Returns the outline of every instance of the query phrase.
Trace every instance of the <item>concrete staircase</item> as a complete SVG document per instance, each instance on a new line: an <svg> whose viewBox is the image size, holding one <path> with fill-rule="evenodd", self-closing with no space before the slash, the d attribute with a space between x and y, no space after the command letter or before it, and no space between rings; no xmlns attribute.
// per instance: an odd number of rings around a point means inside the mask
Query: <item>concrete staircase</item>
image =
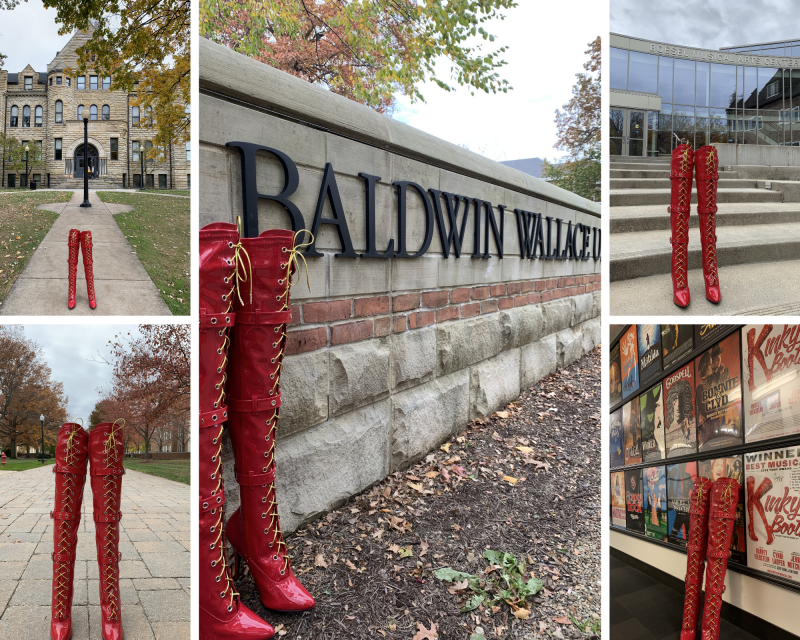
<svg viewBox="0 0 800 640"><path fill-rule="evenodd" d="M89 189L93 190L108 189L118 189L122 188L122 184L121 180L113 178L109 176L102 176L94 179L89 179ZM82 189L84 185L82 178L78 178L66 177L62 180L56 180L51 175L51 188L58 189Z"/></svg>
<svg viewBox="0 0 800 640"><path fill-rule="evenodd" d="M742 171L721 171L718 192L717 251L723 302L716 306L705 300L702 276L698 218L695 205L690 216L689 258L692 304L684 310L672 304L670 218L667 209L670 199L669 158L650 158L612 157L610 167L610 305L612 315L725 315L797 312L800 308L800 285L790 284L800 279L800 202L784 202L784 193L777 189L765 190L763 181L742 177ZM691 200L696 205L696 189Z"/></svg>

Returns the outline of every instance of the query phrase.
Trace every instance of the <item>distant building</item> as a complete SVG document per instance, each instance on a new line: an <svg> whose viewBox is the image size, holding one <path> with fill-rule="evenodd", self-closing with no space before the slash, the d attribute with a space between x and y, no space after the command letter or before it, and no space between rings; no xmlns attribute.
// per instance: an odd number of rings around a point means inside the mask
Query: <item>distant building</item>
<svg viewBox="0 0 800 640"><path fill-rule="evenodd" d="M520 159L516 160L500 161L500 163L516 169L538 178L541 178L541 169L543 162L542 158L535 157L537 158Z"/></svg>

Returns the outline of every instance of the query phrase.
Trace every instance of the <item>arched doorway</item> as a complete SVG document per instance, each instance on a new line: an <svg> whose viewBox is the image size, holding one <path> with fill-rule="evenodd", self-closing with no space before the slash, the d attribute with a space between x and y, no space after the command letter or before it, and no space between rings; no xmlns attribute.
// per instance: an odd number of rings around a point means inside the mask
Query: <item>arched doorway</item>
<svg viewBox="0 0 800 640"><path fill-rule="evenodd" d="M84 164L84 145L80 144L75 150L74 155L74 178L83 178ZM99 154L97 149L93 144L88 144L88 160L91 167L99 168L98 161Z"/></svg>

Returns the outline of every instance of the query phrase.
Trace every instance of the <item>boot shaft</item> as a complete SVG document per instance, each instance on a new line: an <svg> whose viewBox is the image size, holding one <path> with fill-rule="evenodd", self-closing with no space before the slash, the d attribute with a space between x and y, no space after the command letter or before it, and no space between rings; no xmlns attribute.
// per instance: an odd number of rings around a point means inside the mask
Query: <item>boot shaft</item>
<svg viewBox="0 0 800 640"><path fill-rule="evenodd" d="M96 300L94 286L92 242L92 238L91 231L84 231L80 233L80 239L87 289L90 308L96 308Z"/></svg>

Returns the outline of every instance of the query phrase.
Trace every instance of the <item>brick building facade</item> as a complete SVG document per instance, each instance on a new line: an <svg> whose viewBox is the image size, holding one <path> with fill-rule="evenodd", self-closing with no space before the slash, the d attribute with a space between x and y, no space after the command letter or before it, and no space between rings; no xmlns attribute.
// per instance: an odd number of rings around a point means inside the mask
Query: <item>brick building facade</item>
<svg viewBox="0 0 800 640"><path fill-rule="evenodd" d="M77 68L76 49L92 38L92 28L77 32L48 65L46 72L36 71L29 65L16 74L0 69L0 102L3 108L3 132L22 141L41 145L45 166L34 171L31 179L43 186L66 188L83 186L83 122L79 115L83 106L90 109L88 128L89 161L98 171L98 176L90 181L90 187L140 187L142 178L142 156L139 151L151 145L157 131L131 102L135 94L110 90L111 79L100 77L89 68L85 76L75 77L67 74L64 69ZM145 187L185 189L190 187L190 143L176 142L157 158L144 163ZM24 171L12 170L2 158L2 187L19 186L25 182Z"/></svg>

